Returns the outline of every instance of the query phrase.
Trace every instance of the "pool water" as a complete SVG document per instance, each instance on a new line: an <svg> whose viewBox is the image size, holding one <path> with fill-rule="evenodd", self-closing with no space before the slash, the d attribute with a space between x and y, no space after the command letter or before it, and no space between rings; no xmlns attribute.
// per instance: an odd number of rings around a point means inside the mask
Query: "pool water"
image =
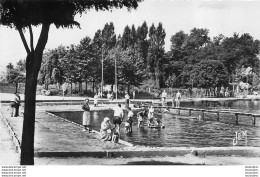
<svg viewBox="0 0 260 177"><path fill-rule="evenodd" d="M134 116L133 128L133 132L128 134L124 133L124 123L121 124L121 139L136 145L141 145L157 147L224 147L228 147L233 146L233 140L235 137L235 132L240 130L247 131L247 145L252 147L256 147L260 146L260 135L259 126L239 125L213 121L207 118L206 121L200 121L197 119L180 119L176 118L172 115L167 113L163 113L160 115L164 123L165 127L164 129L149 128L146 126L139 128L137 126L137 120ZM99 131L101 123L104 117L110 117L112 123L113 111L111 110L106 110L104 111L95 111L91 112L91 124L95 130ZM54 112L53 114L67 119L77 123L82 124L82 116L83 112L75 111L70 112ZM134 112L136 117L137 112ZM243 142L240 144L243 145Z"/></svg>

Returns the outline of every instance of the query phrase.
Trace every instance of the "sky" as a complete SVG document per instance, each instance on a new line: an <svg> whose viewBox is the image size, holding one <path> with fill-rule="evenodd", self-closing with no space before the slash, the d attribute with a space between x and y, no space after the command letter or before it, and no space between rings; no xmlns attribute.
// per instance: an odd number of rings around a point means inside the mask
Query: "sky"
<svg viewBox="0 0 260 177"><path fill-rule="evenodd" d="M231 37L235 32L240 34L248 33L256 39L260 39L260 1L230 1L188 0L184 1L170 0L143 0L145 1L140 3L137 9L130 12L125 9L115 9L111 11L98 11L91 10L81 16L82 17L76 16L75 20L81 24L81 28L66 29L57 29L53 24L50 29L49 38L46 47L48 49L52 49L62 45L66 46L72 44L79 44L80 40L88 35L92 39L97 29L103 29L105 23L113 22L115 27L115 34L122 34L126 25L132 26L133 23L137 29L145 20L149 28L154 23L156 27L160 21L161 22L166 32L165 43L165 49L167 52L170 48L170 37L181 30L189 34L191 29L195 28L205 28L209 30L209 36L212 37L222 34L227 37ZM26 59L26 53L18 32L14 29L11 29L4 26L0 26L0 71L4 69L7 64L11 62L14 64L21 59ZM40 32L39 28L33 28L34 34L35 44ZM29 39L29 35L26 31L27 42Z"/></svg>

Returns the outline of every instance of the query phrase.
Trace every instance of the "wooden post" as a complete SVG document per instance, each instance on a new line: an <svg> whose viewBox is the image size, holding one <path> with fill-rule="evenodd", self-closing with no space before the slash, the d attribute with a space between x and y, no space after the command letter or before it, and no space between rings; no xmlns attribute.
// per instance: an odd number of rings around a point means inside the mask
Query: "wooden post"
<svg viewBox="0 0 260 177"><path fill-rule="evenodd" d="M218 122L220 118L219 114L221 113L217 112L217 120Z"/></svg>
<svg viewBox="0 0 260 177"><path fill-rule="evenodd" d="M252 125L255 126L256 122L256 116L254 115L252 115L253 119L253 121Z"/></svg>
<svg viewBox="0 0 260 177"><path fill-rule="evenodd" d="M202 110L202 119L204 122L204 110Z"/></svg>
<svg viewBox="0 0 260 177"><path fill-rule="evenodd" d="M189 109L189 116L191 116L191 109Z"/></svg>
<svg viewBox="0 0 260 177"><path fill-rule="evenodd" d="M238 117L239 113L235 113L236 119L236 125L238 125Z"/></svg>

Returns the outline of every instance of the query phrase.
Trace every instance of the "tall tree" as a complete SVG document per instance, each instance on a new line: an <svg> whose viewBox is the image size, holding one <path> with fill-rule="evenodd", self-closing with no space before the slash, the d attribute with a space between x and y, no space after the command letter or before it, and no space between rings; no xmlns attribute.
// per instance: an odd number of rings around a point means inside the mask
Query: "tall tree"
<svg viewBox="0 0 260 177"><path fill-rule="evenodd" d="M148 27L146 23L147 22L143 22L143 24L137 28L136 36L137 40L138 59L138 60L142 61L143 65L143 67L145 70L147 66L147 62L148 50L149 44L147 39L148 31Z"/></svg>
<svg viewBox="0 0 260 177"><path fill-rule="evenodd" d="M227 72L225 67L224 66L220 61L214 60L203 60L195 65L193 70L191 72L191 77L194 81L194 85L198 87L208 88L213 87L215 87L228 86L228 72Z"/></svg>
<svg viewBox="0 0 260 177"><path fill-rule="evenodd" d="M16 28L19 33L27 53L26 62L26 77L25 100L25 107L22 139L21 152L21 165L30 165L34 164L34 140L35 118L35 105L36 93L37 79L41 64L43 52L44 49L48 40L49 29L51 24L54 24L57 28L62 27L73 27L74 25L79 26L79 23L74 20L74 16L77 14L81 14L86 11L93 8L97 10L109 10L114 7L121 8L125 6L129 9L137 7L140 0L110 0L96 1L74 0L62 0L64 1L56 0L49 1L39 0L38 1L32 0L2 0L0 3L0 16L1 14L0 24ZM41 32L35 48L34 46L34 38L32 26L41 26ZM23 32L25 28L29 29L30 36L29 45L27 43Z"/></svg>
<svg viewBox="0 0 260 177"><path fill-rule="evenodd" d="M94 80L92 79L96 77L96 73L100 68L99 60L97 60L95 51L93 49L94 46L91 39L87 36L81 40L79 45L78 46L78 58L79 62L78 62L81 74L82 74L82 81L85 81L86 85L86 87L88 82Z"/></svg>
<svg viewBox="0 0 260 177"><path fill-rule="evenodd" d="M135 48L137 43L137 32L135 27L133 23L131 30L130 37L130 44L132 48Z"/></svg>
<svg viewBox="0 0 260 177"><path fill-rule="evenodd" d="M107 53L107 50L111 49L115 46L116 42L116 36L114 30L115 30L114 25L111 21L109 24L107 22L105 25L103 29L102 28L101 36L102 40L101 38L102 45L104 45L105 53Z"/></svg>
<svg viewBox="0 0 260 177"><path fill-rule="evenodd" d="M171 40L170 57L170 61L183 61L184 53L184 46L185 42L187 39L188 35L186 34L182 31L178 32L174 35L171 37L170 42Z"/></svg>
<svg viewBox="0 0 260 177"><path fill-rule="evenodd" d="M94 52L93 61L95 65L95 70L94 68L92 77L93 87L93 92L95 92L96 83L101 83L101 78L102 78L101 74L102 68L102 56L104 60L104 49L105 45L103 43L102 35L102 31L99 29L98 29L95 34L91 44Z"/></svg>
<svg viewBox="0 0 260 177"><path fill-rule="evenodd" d="M127 25L124 29L123 34L120 41L120 45L125 51L131 44L131 30L129 26Z"/></svg>
<svg viewBox="0 0 260 177"><path fill-rule="evenodd" d="M165 44L164 40L166 35L165 31L162 26L162 23L159 23L157 28L156 28L153 23L149 30L149 40L148 59L148 70L155 81L156 83L156 87L161 87L163 83L162 82L162 75L164 60L164 44Z"/></svg>
<svg viewBox="0 0 260 177"><path fill-rule="evenodd" d="M129 93L130 87L131 86L140 86L144 78L144 73L140 68L140 62L137 57L137 54L134 49L130 47L126 50L125 50L119 46L118 46L109 51L106 60L111 63L110 64L111 67L110 72L114 75L115 75L115 72L111 72L115 70L115 61L117 64L116 63L117 72L117 76L118 84L126 86ZM115 76L112 76L111 77L111 81L114 82L115 80Z"/></svg>
<svg viewBox="0 0 260 177"><path fill-rule="evenodd" d="M207 29L203 29L193 28L191 31L190 35L188 36L186 42L185 40L184 49L185 55L184 60L186 63L193 64L200 62L202 59L199 55L200 50L206 46L210 41L210 39L208 36L209 30Z"/></svg>
<svg viewBox="0 0 260 177"><path fill-rule="evenodd" d="M233 37L225 38L222 43L223 52L222 50L223 55L221 56L223 56L221 60L227 68L228 72L231 74L235 74L236 67L237 68L241 68L242 66L247 67L252 67L256 72L259 68L259 60L257 56L259 52L259 49L260 43L258 40L254 40L252 36L248 34L242 34L240 37L238 34L234 33Z"/></svg>

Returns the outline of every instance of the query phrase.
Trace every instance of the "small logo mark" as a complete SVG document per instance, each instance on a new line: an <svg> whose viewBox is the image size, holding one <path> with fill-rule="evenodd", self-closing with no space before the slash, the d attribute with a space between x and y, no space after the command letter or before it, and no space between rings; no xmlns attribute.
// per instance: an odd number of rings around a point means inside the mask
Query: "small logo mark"
<svg viewBox="0 0 260 177"><path fill-rule="evenodd" d="M244 140L245 141L245 145L247 145L247 131L239 131L235 132L235 138L233 140L233 144L234 146L238 144L238 141L240 141Z"/></svg>

